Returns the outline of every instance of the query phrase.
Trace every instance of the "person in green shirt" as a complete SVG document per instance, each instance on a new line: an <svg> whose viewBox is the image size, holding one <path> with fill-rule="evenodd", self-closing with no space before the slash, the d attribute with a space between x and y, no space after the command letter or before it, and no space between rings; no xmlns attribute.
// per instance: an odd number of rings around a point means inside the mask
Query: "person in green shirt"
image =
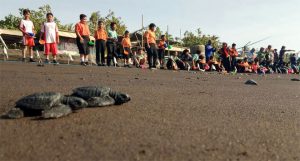
<svg viewBox="0 0 300 161"><path fill-rule="evenodd" d="M265 50L262 46L259 51L258 53L257 51L257 57L259 64L265 66L265 51L263 50Z"/></svg>
<svg viewBox="0 0 300 161"><path fill-rule="evenodd" d="M107 66L111 66L111 62L113 59L113 65L118 66L120 66L117 63L116 58L117 60L117 49L118 35L116 31L117 27L116 23L114 22L113 21L110 25L110 29L108 31L107 49Z"/></svg>

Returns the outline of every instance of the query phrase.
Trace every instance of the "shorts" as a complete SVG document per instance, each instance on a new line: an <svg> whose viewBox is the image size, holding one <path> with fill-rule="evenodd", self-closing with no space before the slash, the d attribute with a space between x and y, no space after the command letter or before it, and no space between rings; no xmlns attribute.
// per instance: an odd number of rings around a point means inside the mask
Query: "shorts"
<svg viewBox="0 0 300 161"><path fill-rule="evenodd" d="M31 47L35 46L34 39L33 37L23 36L23 45L26 46Z"/></svg>
<svg viewBox="0 0 300 161"><path fill-rule="evenodd" d="M88 45L89 39L89 37L87 36L82 36L83 40L83 43L80 42L80 38L78 36L76 39L77 46L79 51L79 54L89 55L90 54L90 50Z"/></svg>
<svg viewBox="0 0 300 161"><path fill-rule="evenodd" d="M45 46L45 50L44 48L45 54L45 55L49 55L50 51L51 52L53 56L57 55L58 49L57 48L57 44L55 43L46 43Z"/></svg>
<svg viewBox="0 0 300 161"><path fill-rule="evenodd" d="M163 49L158 49L158 56L159 60L164 60L165 54L165 50Z"/></svg>
<svg viewBox="0 0 300 161"><path fill-rule="evenodd" d="M124 47L124 51L123 55L124 59L128 60L130 56L131 52L131 49L127 47Z"/></svg>

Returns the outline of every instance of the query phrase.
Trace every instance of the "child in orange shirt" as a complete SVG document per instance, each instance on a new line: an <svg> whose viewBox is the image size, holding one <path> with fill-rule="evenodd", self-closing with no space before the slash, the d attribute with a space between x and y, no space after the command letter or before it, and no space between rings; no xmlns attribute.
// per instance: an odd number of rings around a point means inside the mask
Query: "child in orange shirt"
<svg viewBox="0 0 300 161"><path fill-rule="evenodd" d="M107 36L108 38L107 33L104 28L104 22L102 21L98 21L98 29L95 31L94 36L96 40L96 62L98 65L99 66L105 66L105 54L106 46ZM100 56L101 58L101 64L100 61ZM100 55L101 52L101 57Z"/></svg>
<svg viewBox="0 0 300 161"><path fill-rule="evenodd" d="M165 49L167 46L166 40L166 36L164 34L163 36L162 34L161 39L158 45L158 58L160 62L161 68L164 68L164 64L165 64L164 60L165 54Z"/></svg>
<svg viewBox="0 0 300 161"><path fill-rule="evenodd" d="M75 32L77 36L76 41L80 56L82 66L86 66L88 63L88 58L87 60L89 53L90 55L90 50L88 44L88 43L90 40L90 33L88 24L87 20L87 16L84 14L80 14L80 22L78 22L75 26Z"/></svg>
<svg viewBox="0 0 300 161"><path fill-rule="evenodd" d="M125 31L124 36L124 38L123 38L121 43L123 48L124 60L124 67L130 67L128 63L129 63L129 57L131 53L132 55L131 48L131 44L129 31Z"/></svg>

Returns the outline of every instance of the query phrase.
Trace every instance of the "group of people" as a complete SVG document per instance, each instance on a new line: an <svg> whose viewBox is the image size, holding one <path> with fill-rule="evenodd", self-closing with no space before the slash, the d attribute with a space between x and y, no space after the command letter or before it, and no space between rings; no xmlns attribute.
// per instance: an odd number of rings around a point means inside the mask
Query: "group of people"
<svg viewBox="0 0 300 161"><path fill-rule="evenodd" d="M285 53L289 51L283 46L279 53L269 45L266 49L262 48L256 53L254 48L246 56L241 58L244 53L239 53L236 48L236 44L232 44L230 48L227 43L223 43L221 49L214 48L210 39L203 50L198 49L193 54L187 49L180 53L176 52L172 56L165 57L165 49L168 47L166 35L162 35L158 43L155 31L157 26L151 22L148 29L144 34L145 41L144 48L140 48L133 49L131 44L129 31L125 31L121 41L119 43L119 38L116 30L118 25L113 21L107 31L103 21L98 21L98 27L94 32L95 43L90 41L90 32L87 17L84 13L79 15L80 21L75 25L76 41L80 56L80 64L84 66L88 65L88 57L91 45L96 47L96 64L99 66L120 66L117 60L120 59L119 53L122 53L121 59L124 59L124 67L131 67L132 64L139 68L147 68L151 69L164 68L171 70L197 70L204 71L233 72L266 73L271 73L275 72L282 73L299 73L299 60L297 61L295 54L291 55L289 63L284 61ZM58 28L54 20L52 13L47 13L46 18L47 21L41 24L41 31L39 43L44 45L45 57L45 63L49 63L49 54L52 53L53 59L52 63L58 64L56 57L58 52L57 45L60 42L59 37ZM24 19L21 20L19 28L23 35L23 62L26 58L26 52L29 51L30 55L29 62L34 62L33 55L33 46L35 46L34 38L35 36L34 26L30 18L30 10L23 10Z"/></svg>

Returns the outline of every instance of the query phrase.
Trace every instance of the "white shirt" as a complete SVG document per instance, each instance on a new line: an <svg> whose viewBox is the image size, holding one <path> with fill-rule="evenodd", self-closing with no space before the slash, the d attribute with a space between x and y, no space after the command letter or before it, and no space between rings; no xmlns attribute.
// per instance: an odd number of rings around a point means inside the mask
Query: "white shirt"
<svg viewBox="0 0 300 161"><path fill-rule="evenodd" d="M58 35L56 35L58 31L58 28L55 22L46 22L42 25L41 30L41 32L45 34L45 42L48 43L56 43L56 36Z"/></svg>
<svg viewBox="0 0 300 161"><path fill-rule="evenodd" d="M22 19L20 24L20 28L21 28L27 33L33 33L33 30L34 26L32 21L28 20L26 20Z"/></svg>

